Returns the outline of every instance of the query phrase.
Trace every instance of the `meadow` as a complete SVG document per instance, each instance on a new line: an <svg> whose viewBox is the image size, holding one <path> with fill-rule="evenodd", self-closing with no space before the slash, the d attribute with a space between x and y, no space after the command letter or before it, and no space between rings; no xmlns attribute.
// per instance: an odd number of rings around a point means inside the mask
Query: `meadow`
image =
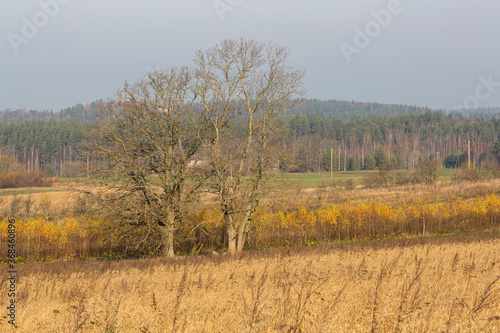
<svg viewBox="0 0 500 333"><path fill-rule="evenodd" d="M253 222L252 229L248 236L247 249L259 249L272 247L321 245L391 238L403 238L498 230L500 223L500 178L487 180L458 182L442 181L432 185L418 184L372 188L355 187L351 189L336 187L301 188L285 181L273 188L263 200ZM91 189L85 182L67 183L62 182L51 188L0 190L0 216L5 216L0 222L0 261L4 263L7 253L7 216L16 217L18 240L17 246L18 262L98 258L111 258L141 257L157 253L159 237L146 228L124 227L93 213L93 207L79 191ZM177 237L176 250L179 254L193 254L225 251L224 224L211 196L207 195L197 204L189 207L185 224L179 224L176 233ZM15 195L1 195L8 191L16 191Z"/></svg>
<svg viewBox="0 0 500 333"><path fill-rule="evenodd" d="M492 332L500 330L500 179L485 179L478 181L451 181L453 173L442 172L436 184L408 184L366 188L361 185L363 177L376 174L372 172L336 174L337 186L328 186L329 175L284 175L270 179L272 183L256 217L244 253L235 255L226 254L224 246L224 228L211 196L205 196L188 211L189 224L199 226L197 232L179 225L176 258L157 257L157 238L146 229L118 227L114 221L99 218L81 192L92 188L82 180L68 179L47 188L0 189L0 216L16 216L17 328L8 325L8 316L1 314L0 331L37 332L377 332L448 332L477 331ZM7 276L7 217L0 220L0 276ZM7 279L1 279L0 290L7 290ZM343 182L356 184L350 187L340 186Z"/></svg>
<svg viewBox="0 0 500 333"><path fill-rule="evenodd" d="M11 327L3 315L0 325L1 332L369 332L492 332L500 330L500 233L493 232L468 235L383 241L315 247L286 248L245 252L237 256L221 255L181 256L172 259L158 258L77 262L73 261L18 265L19 282L17 300L17 328ZM1 279L0 288L6 290L6 279ZM1 265L0 274L6 276L6 267Z"/></svg>
<svg viewBox="0 0 500 333"><path fill-rule="evenodd" d="M291 188L302 188L300 189L327 187L331 186L331 176L330 172L323 172L319 173L286 173L276 177L278 181L283 181ZM363 178L375 175L379 172L375 170L359 170L357 171L340 171L342 172L335 171L333 177L333 184L341 187L345 185L347 181L351 181L355 186L359 186L363 185ZM437 171L438 177L438 181L442 182L451 180L455 170L449 169L441 169Z"/></svg>

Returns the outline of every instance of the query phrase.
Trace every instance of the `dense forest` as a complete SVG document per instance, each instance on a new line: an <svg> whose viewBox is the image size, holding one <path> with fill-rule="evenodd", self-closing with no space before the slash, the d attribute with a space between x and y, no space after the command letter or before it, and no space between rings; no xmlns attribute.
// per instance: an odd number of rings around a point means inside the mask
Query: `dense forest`
<svg viewBox="0 0 500 333"><path fill-rule="evenodd" d="M56 122L53 120L48 121L40 120L33 120L28 122L5 124L0 123L0 156L5 155L14 156L18 163L22 164L23 168L28 171L35 170L45 171L51 174L61 176L77 176L80 172L80 161L86 158L80 151L80 146L85 128L89 126L89 123L74 121L66 121Z"/></svg>
<svg viewBox="0 0 500 333"><path fill-rule="evenodd" d="M72 121L92 122L97 120L99 112L99 110L104 102L100 99L84 105L80 103L72 107L67 108L54 113L53 111L43 110L44 111L20 109L14 110L7 109L3 111L0 111L0 123L16 123L27 122L35 120L53 121L57 122L64 121Z"/></svg>
<svg viewBox="0 0 500 333"><path fill-rule="evenodd" d="M427 159L436 159L447 167L458 167L464 160L470 142L472 164L477 167L483 162L494 158L492 148L500 134L500 120L494 117L488 118L483 117L472 118L457 114L446 114L435 111L427 111L423 114L412 113L404 115L364 117L352 118L347 121L337 118L326 119L318 115L297 115L289 117L285 123L288 133L282 144L281 167L288 171L315 172L329 170L331 149L334 148L334 169L340 171L381 168L390 165L395 168L403 168L414 169L418 164Z"/></svg>
<svg viewBox="0 0 500 333"><path fill-rule="evenodd" d="M347 121L354 117L391 116L420 113L424 113L429 109L415 106L374 103L366 103L350 101L327 100L307 99L299 103L288 112L289 115L317 115L326 119L337 118ZM80 104L55 112L46 110L42 111L21 109L15 110L8 109L0 112L0 123L13 123L26 122L34 120L43 120L48 121L53 120L57 122L70 120L88 122L92 122L97 120L100 109L104 102L103 100L97 100L91 103ZM500 108L481 108L479 109L463 110L459 113L469 118L486 117L500 113ZM437 110L442 113L446 112Z"/></svg>
<svg viewBox="0 0 500 333"><path fill-rule="evenodd" d="M340 171L381 168L388 166L413 169L424 160L435 159L448 168L459 167L465 160L469 142L472 162L477 167L489 160L497 159L498 155L495 149L500 132L500 120L495 117L495 109L484 109L466 113L446 113L442 111L433 111L413 106L333 101L305 100L292 109L285 117L283 123L283 136L280 143L280 155L276 161L284 172L318 172L330 170L331 148L334 152L334 170ZM0 113L0 155L10 155L15 157L25 170L44 170L59 176L76 176L81 175L87 157L80 144L87 129L98 117L101 100L84 105L79 104L56 113L45 111L7 110Z"/></svg>

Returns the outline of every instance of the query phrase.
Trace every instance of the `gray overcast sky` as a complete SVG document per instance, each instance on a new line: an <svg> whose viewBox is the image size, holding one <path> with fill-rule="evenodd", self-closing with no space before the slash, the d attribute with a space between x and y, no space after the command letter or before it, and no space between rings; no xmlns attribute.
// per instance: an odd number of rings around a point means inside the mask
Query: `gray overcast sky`
<svg viewBox="0 0 500 333"><path fill-rule="evenodd" d="M306 70L306 86L310 98L405 104L451 109L457 106L500 106L500 0L380 0L368 1L336 0L185 0L169 1L147 0L25 0L7 1L0 1L0 110L22 108L57 111L68 106L114 97L114 93L125 81L134 82L153 69L167 69L173 66L191 65L195 50L209 48L226 38L242 37L274 42L291 48L290 64L296 68Z"/></svg>

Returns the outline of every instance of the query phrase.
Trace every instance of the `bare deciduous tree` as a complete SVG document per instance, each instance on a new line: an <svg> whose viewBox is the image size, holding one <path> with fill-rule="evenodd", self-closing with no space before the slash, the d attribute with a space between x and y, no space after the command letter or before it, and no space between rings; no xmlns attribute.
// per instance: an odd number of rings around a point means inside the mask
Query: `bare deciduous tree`
<svg viewBox="0 0 500 333"><path fill-rule="evenodd" d="M272 163L277 161L277 157L273 150L275 140L280 129L279 122L281 114L295 103L297 98L303 94L302 81L304 73L290 68L287 63L289 52L287 48L273 44L265 44L251 40L241 39L239 40L225 40L213 48L197 52L195 59L196 67L195 89L205 119L211 125L213 138L208 153L216 180L213 188L218 197L228 236L228 249L230 253L242 251L248 231L262 195L262 185ZM244 127L239 131L235 130Z"/></svg>
<svg viewBox="0 0 500 333"><path fill-rule="evenodd" d="M208 175L199 168L190 167L199 157L199 150L203 141L207 136L206 129L199 108L192 107L196 97L192 92L191 86L193 78L192 73L187 67L163 72L152 72L136 84L125 84L124 88L118 92L119 102L110 102L102 111L102 118L93 134L93 154L101 159L100 171L106 176L115 176L119 181L109 189L114 195L108 194L104 203L107 209L119 216L124 225L149 226L159 231L163 240L164 254L174 256L174 236L175 228L181 225L186 204L195 197Z"/></svg>

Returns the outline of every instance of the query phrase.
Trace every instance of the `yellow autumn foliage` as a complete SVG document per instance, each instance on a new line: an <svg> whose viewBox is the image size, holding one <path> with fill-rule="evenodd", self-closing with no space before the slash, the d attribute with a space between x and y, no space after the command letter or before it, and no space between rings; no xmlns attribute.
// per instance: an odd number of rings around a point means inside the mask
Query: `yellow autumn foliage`
<svg viewBox="0 0 500 333"><path fill-rule="evenodd" d="M338 205L331 205L314 210L301 207L295 211L260 214L256 219L255 233L261 234L257 238L264 244L253 244L258 246L284 245L294 243L298 244L321 240L331 241L340 240L354 240L373 239L391 237L402 237L410 235L429 234L437 234L455 232L480 231L499 227L500 221L500 197L494 194L484 197L480 197L475 200L466 200L459 198L446 202L438 202L426 203L422 202L408 203L403 201L394 205L375 201L355 203L346 202ZM290 237L290 230L297 230L296 240L283 237ZM273 240L274 244L265 244L266 239ZM272 237L265 237L272 234Z"/></svg>
<svg viewBox="0 0 500 333"><path fill-rule="evenodd" d="M384 238L426 234L436 234L487 230L498 228L500 224L500 196L493 194L468 200L455 197L446 201L424 202L400 202L396 204L382 203L377 201L331 204L315 209L303 206L285 211L274 211L261 207L254 218L247 244L252 247L295 245ZM117 228L115 222L83 217L68 217L49 221L42 217L16 220L17 256L29 260L41 260L47 258L87 257L92 256L96 257L118 253L124 255L158 253L158 243L144 241L148 237L158 242L148 229L143 227ZM224 223L220 211L214 207L205 207L189 213L186 222L179 225L176 236L184 241L176 243L178 251L187 251L196 246L201 246L206 250L224 247ZM4 218L0 223L0 255L3 262L7 256L7 233L8 219Z"/></svg>

